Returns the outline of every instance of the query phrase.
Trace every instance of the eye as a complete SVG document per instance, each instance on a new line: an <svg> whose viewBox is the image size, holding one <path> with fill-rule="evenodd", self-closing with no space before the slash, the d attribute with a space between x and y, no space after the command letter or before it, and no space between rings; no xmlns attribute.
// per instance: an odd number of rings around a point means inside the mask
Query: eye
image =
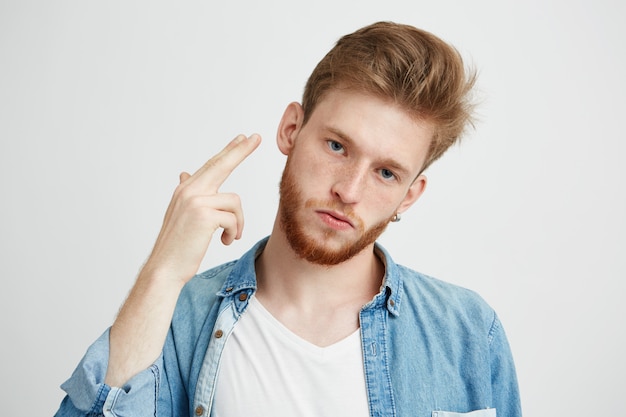
<svg viewBox="0 0 626 417"><path fill-rule="evenodd" d="M339 153L344 154L345 150L342 144L336 141L332 140L328 140L326 141L330 150L335 153Z"/></svg>
<svg viewBox="0 0 626 417"><path fill-rule="evenodd" d="M395 174L391 171L387 169L383 168L379 170L381 177L386 180L391 180L396 178Z"/></svg>

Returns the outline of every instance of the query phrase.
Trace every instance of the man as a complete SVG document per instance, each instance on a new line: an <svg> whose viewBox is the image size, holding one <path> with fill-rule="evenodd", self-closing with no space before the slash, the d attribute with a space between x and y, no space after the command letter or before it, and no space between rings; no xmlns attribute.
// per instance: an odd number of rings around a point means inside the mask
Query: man
<svg viewBox="0 0 626 417"><path fill-rule="evenodd" d="M375 241L390 221L395 222L419 198L428 182L422 172L457 140L471 117L468 95L473 83L456 51L435 36L412 27L382 22L343 37L315 69L306 86L302 104L289 103L277 129L278 149L288 157L280 186L280 203L272 234L239 259L195 276L215 230L222 228L221 241L227 245L242 235L243 215L237 195L219 193L219 187L237 165L259 146L260 136L238 136L193 175L182 173L152 252L111 329L92 345L71 378L62 387L68 393L57 415L158 416L460 416L517 416L521 414L515 372L506 337L495 313L475 293L447 284L397 265Z"/></svg>

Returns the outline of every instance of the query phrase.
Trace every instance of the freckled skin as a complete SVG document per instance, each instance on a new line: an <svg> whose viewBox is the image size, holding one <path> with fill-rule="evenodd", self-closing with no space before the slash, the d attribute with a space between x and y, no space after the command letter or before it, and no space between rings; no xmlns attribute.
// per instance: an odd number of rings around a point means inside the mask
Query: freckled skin
<svg viewBox="0 0 626 417"><path fill-rule="evenodd" d="M297 121L282 135L279 131L279 147L288 158L280 186L281 197L278 216L280 230L297 256L312 263L323 265L335 265L346 261L374 243L396 213L406 210L420 195L425 185L425 177L418 175L422 167L432 135L431 125L413 119L403 110L375 97L359 93L343 91L331 91L317 106L306 125L299 125ZM283 117L282 125L292 116L296 121L301 108L293 103Z"/></svg>

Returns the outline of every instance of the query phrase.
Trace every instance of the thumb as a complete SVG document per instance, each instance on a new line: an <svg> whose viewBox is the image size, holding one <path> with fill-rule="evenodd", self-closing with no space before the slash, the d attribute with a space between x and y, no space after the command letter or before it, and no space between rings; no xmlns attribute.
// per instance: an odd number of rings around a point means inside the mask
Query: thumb
<svg viewBox="0 0 626 417"><path fill-rule="evenodd" d="M179 176L179 183L181 184L187 180L187 179L191 177L191 175L189 173L185 172L181 172Z"/></svg>

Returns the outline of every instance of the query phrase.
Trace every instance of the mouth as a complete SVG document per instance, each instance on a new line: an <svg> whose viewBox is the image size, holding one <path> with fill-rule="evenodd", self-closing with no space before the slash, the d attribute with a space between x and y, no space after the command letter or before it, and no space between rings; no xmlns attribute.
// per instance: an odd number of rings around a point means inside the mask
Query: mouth
<svg viewBox="0 0 626 417"><path fill-rule="evenodd" d="M316 212L322 217L325 222L334 228L342 229L353 228L355 227L351 219L347 216L340 213L334 211L324 210L320 210Z"/></svg>

